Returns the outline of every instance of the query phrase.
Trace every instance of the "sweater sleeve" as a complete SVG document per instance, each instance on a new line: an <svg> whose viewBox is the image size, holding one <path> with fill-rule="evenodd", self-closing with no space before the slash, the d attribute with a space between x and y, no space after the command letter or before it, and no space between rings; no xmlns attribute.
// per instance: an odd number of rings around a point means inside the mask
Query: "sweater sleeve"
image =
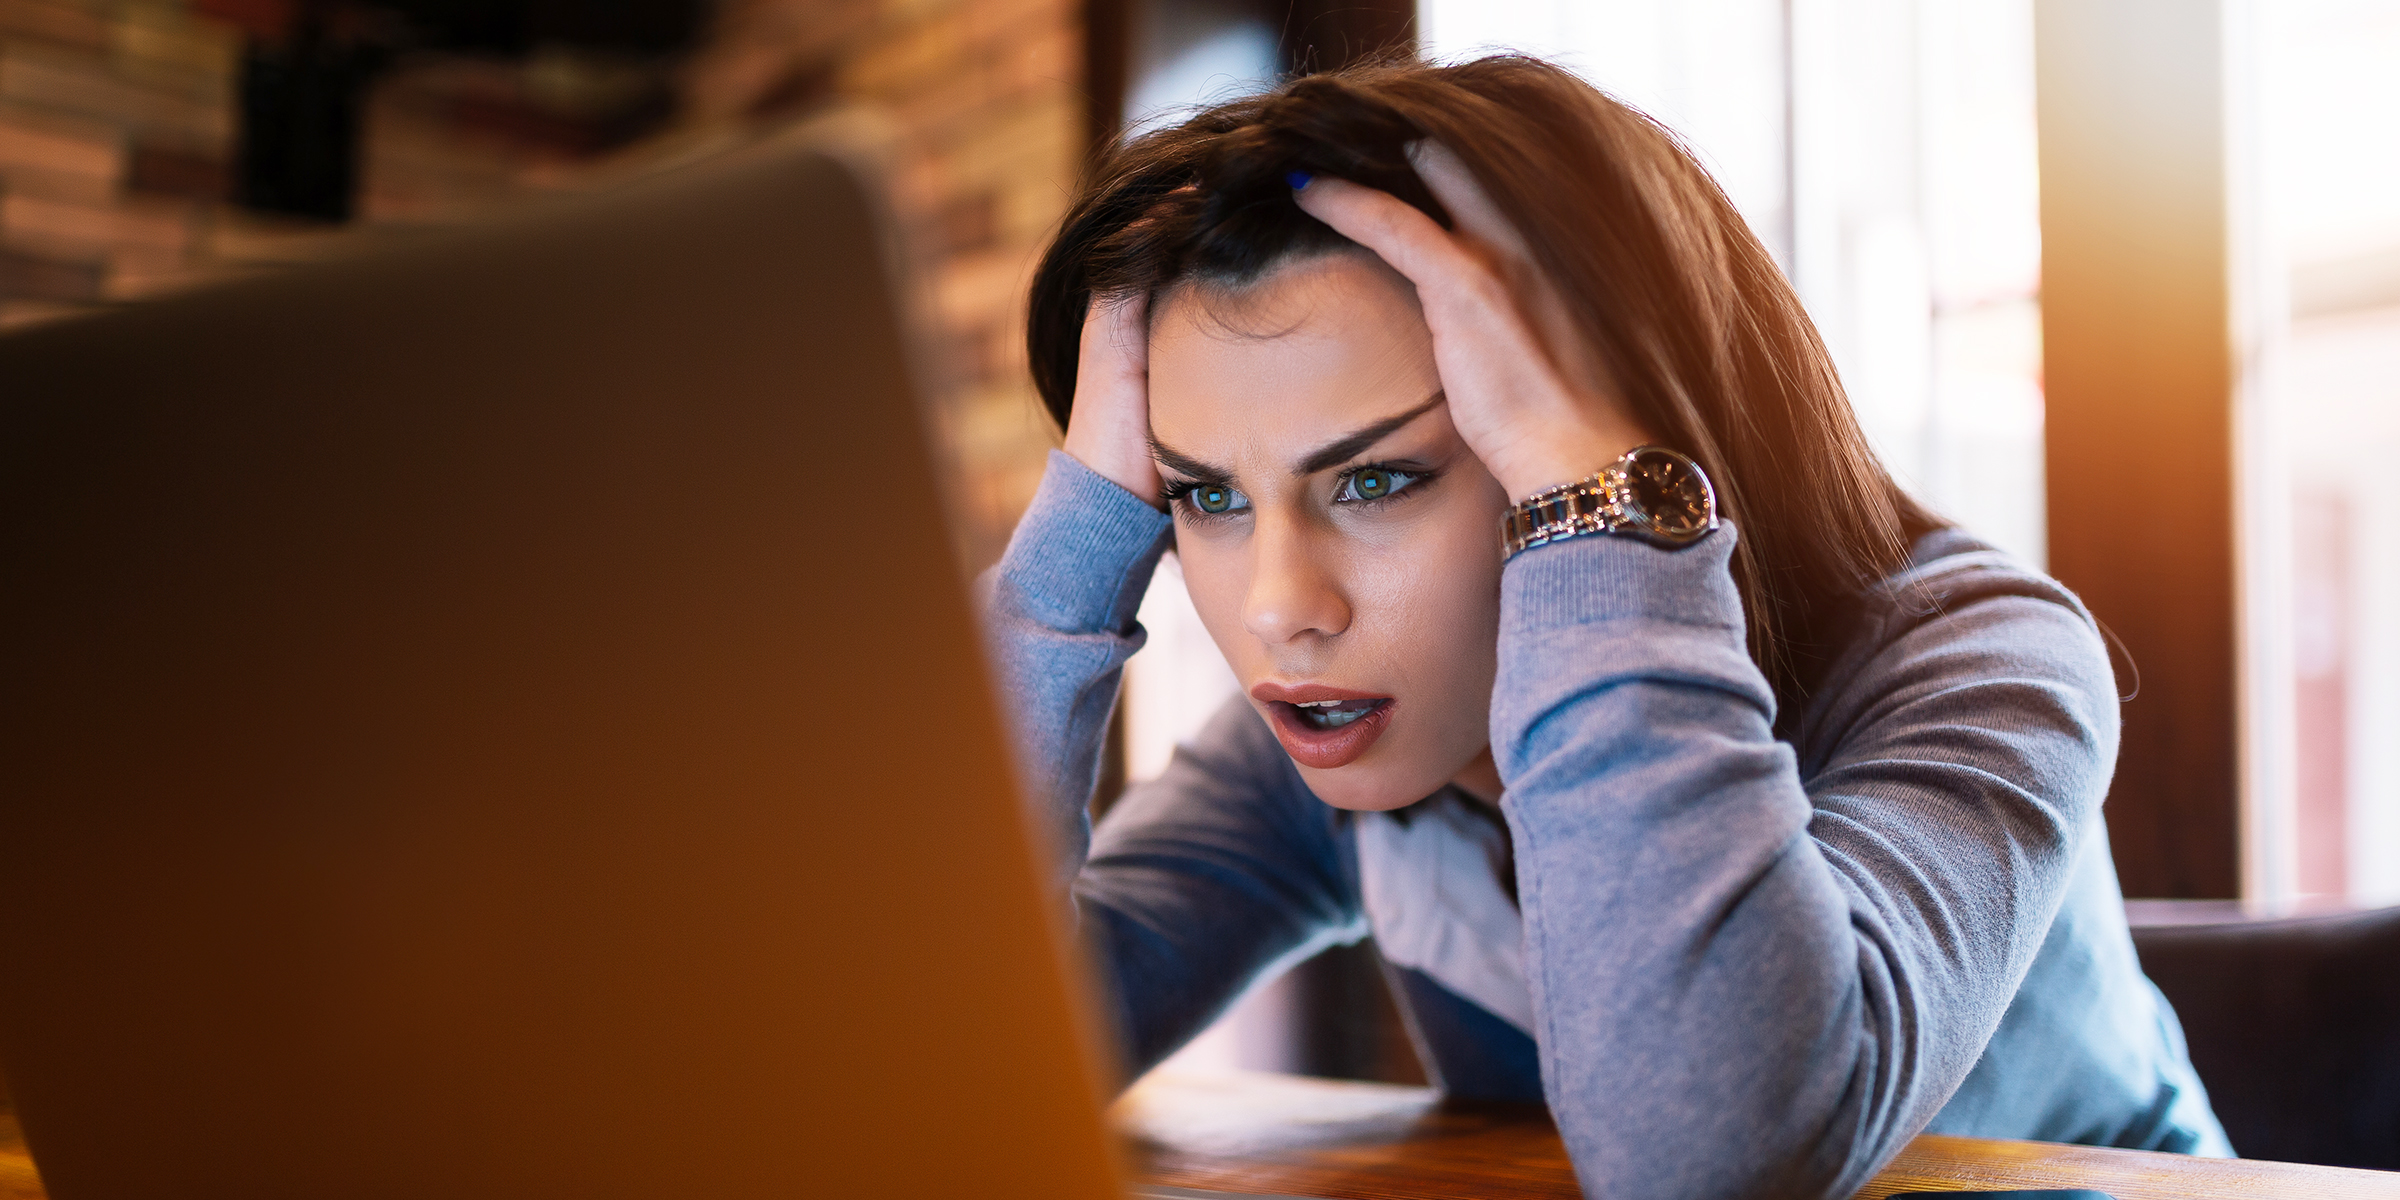
<svg viewBox="0 0 2400 1200"><path fill-rule="evenodd" d="M1172 528L1168 518L1065 454L1054 452L1041 485L1001 561L977 584L988 642L1013 727L1029 802L1053 834L1063 889L1071 887L1077 923L1110 998L1130 1079L1197 1033L1252 982L1335 942L1365 936L1353 862L1336 832L1333 810L1313 798L1255 711L1236 696L1156 779L1128 790L1093 837L1087 815L1105 733L1126 662L1143 640L1134 616Z"/></svg>
<svg viewBox="0 0 2400 1200"><path fill-rule="evenodd" d="M1274 975L1332 943L1357 941L1369 932L1349 843L1335 810L1313 797L1255 709L1239 696L1230 699L1195 739L1180 747L1162 776L1129 789L1102 821L1074 892L1085 939L1113 999L1128 1079L1149 1068L1201 1030L1255 981Z"/></svg>
<svg viewBox="0 0 2400 1200"><path fill-rule="evenodd" d="M2117 714L2105 651L2071 598L2002 594L1966 598L1876 643L1875 660L1852 676L1836 751L1804 788L1791 748L1775 740L1772 689L1745 651L1743 612L1728 567L1735 531L1674 553L1629 540L1585 537L1523 553L1507 567L1492 731L1514 843L1545 1090L1587 1193L1622 1197L1848 1196L1928 1122L1974 1066L2041 945L2104 791L2115 751Z"/></svg>
<svg viewBox="0 0 2400 1200"><path fill-rule="evenodd" d="M1022 786L1035 822L1048 832L1064 885L1083 864L1090 836L1088 815L1105 737L1127 660L1140 648L1144 636L1134 617L1171 536L1171 518L1063 452L1053 450L1033 501L1017 526L1002 559L977 580L976 592L996 685L1010 721Z"/></svg>

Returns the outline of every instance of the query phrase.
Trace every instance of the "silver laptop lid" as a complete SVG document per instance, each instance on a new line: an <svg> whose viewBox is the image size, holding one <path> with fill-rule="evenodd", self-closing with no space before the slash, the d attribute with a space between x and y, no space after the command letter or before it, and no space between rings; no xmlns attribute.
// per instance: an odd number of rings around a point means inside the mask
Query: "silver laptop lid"
<svg viewBox="0 0 2400 1200"><path fill-rule="evenodd" d="M1113 1192L1094 1079L1031 858L938 503L871 188L825 154L792 148L441 244L167 300L0 338L0 1055L38 1163L59 1200L210 1197L1102 1196Z"/></svg>

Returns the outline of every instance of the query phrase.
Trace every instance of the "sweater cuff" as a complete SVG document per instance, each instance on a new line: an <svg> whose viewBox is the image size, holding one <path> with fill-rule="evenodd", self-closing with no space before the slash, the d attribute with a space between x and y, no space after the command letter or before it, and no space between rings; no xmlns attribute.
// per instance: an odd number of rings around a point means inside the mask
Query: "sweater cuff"
<svg viewBox="0 0 2400 1200"><path fill-rule="evenodd" d="M1502 575L1502 633L1534 634L1581 625L1631 620L1651 621L1728 630L1740 639L1746 630L1740 597L1729 572L1737 531L1729 520L1698 543L1676 549L1661 548L1635 538L1600 535L1582 536L1531 548L1511 559Z"/></svg>
<svg viewBox="0 0 2400 1200"><path fill-rule="evenodd" d="M1045 626L1062 632L1129 631L1157 563L1171 543L1173 519L1062 451L1052 449L1038 491L1017 526L997 570L1018 594L1028 614Z"/></svg>

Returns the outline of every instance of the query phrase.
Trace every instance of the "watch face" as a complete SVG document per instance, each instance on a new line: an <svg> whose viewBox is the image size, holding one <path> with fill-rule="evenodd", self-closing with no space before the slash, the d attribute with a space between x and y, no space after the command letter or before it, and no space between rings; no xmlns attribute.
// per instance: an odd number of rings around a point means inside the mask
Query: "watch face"
<svg viewBox="0 0 2400 1200"><path fill-rule="evenodd" d="M1702 470L1686 456L1660 447L1645 447L1632 452L1623 463L1623 487L1620 504L1638 532L1669 545L1692 542L1715 527L1713 491Z"/></svg>

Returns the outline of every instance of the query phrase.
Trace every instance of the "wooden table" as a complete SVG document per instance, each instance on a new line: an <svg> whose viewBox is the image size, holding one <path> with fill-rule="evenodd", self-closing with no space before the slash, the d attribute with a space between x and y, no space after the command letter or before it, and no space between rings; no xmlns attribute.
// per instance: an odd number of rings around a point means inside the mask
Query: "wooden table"
<svg viewBox="0 0 2400 1200"><path fill-rule="evenodd" d="M1151 1077L1120 1101L1112 1115L1128 1138L1131 1166L1143 1182L1232 1191L1367 1200L1572 1200L1580 1195L1557 1135L1538 1106L1447 1106L1425 1089L1258 1074ZM2031 1143L1928 1136L1919 1138L1858 1197L1877 1200L1896 1191L2084 1187L2104 1191L2120 1200L2400 1200L2400 1174ZM12 1113L0 1107L0 1200L46 1200Z"/></svg>
<svg viewBox="0 0 2400 1200"><path fill-rule="evenodd" d="M26 1150L19 1126L5 1096L0 1094L0 1200L46 1200L46 1195Z"/></svg>
<svg viewBox="0 0 2400 1200"><path fill-rule="evenodd" d="M1113 1115L1130 1142L1131 1167L1143 1182L1198 1188L1363 1200L1567 1200L1581 1196L1556 1133L1539 1106L1445 1106L1427 1089L1256 1074L1150 1077L1119 1102ZM1861 1193L1860 1200L1875 1200L1904 1191L2093 1188L2122 1200L2351 1200L2370 1197L2400 1200L2400 1174L2060 1145L1930 1136L1919 1137Z"/></svg>

